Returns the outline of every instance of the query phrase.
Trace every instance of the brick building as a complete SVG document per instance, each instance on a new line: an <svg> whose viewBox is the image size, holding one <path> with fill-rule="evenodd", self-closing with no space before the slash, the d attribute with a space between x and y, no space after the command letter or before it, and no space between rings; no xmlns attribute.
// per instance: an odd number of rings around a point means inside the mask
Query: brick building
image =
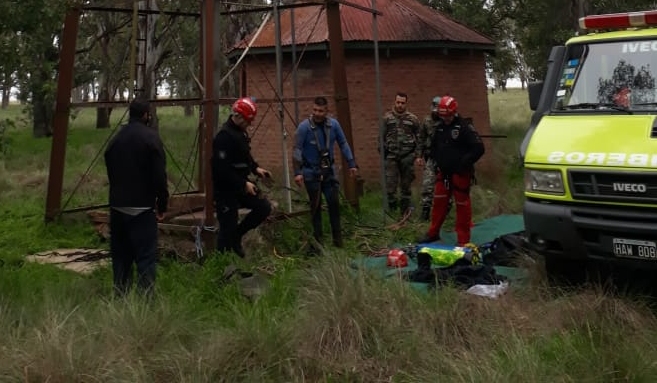
<svg viewBox="0 0 657 383"><path fill-rule="evenodd" d="M434 96L448 93L458 99L462 115L473 117L475 125L482 134L490 133L484 53L493 51L494 45L490 39L462 25L415 0L377 0L377 9L383 13L377 19L379 38L381 92L383 111L391 109L397 91L407 92L409 110L422 118L428 114L431 100ZM380 161L377 149L378 124L374 56L371 13L340 4L352 127L353 149L363 177L368 184L381 182ZM328 44L328 33L324 8L317 6L294 9L297 58L304 51L297 70L297 94L298 98L325 95L329 100L329 111L335 113ZM274 21L270 19L252 45L241 65L242 75L242 93L259 99L274 99L276 82L275 37ZM278 104L258 103L259 113L254 124L252 147L256 157L263 165L282 175L283 135L278 118ZM283 53L283 97L293 97L290 10L282 10L281 15L281 45ZM294 116L294 101L287 102L284 122L290 170L295 127ZM300 119L310 116L312 101L298 101ZM249 42L249 37L229 53L232 58L239 57ZM371 6L369 0L350 0L366 8Z"/></svg>

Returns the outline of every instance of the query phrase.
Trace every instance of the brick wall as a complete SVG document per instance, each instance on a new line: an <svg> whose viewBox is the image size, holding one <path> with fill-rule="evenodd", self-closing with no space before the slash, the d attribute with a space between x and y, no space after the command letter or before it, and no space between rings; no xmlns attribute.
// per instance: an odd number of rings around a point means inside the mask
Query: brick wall
<svg viewBox="0 0 657 383"><path fill-rule="evenodd" d="M483 53L477 52L450 50L446 53L437 49L435 53L400 50L382 51L380 58L381 102L384 111L391 109L397 90L409 94L408 109L422 119L428 114L431 100L434 96L448 93L458 99L460 114L472 117L480 134L490 134L490 129ZM372 51L347 51L346 64L352 126L352 146L362 175L368 184L380 183L380 159L377 149L378 121L374 59ZM282 175L283 153L282 133L278 117L278 106L258 102L259 112L252 130L252 147L255 158L264 166ZM329 113L335 113L333 98L333 87L330 69L330 61L326 52L306 52L297 70L298 97L327 95L329 100ZM244 65L247 80L246 87L248 94L257 98L275 98L276 72L274 56L247 56ZM285 104L287 110L284 121L288 162L291 173L292 150L294 135L294 101ZM293 97L290 57L286 56L284 60L283 77L287 77L283 89L284 97ZM300 119L309 116L313 101L298 101ZM484 156L478 167L487 170L493 169ZM418 169L416 180L421 177ZM487 148L490 140L486 140Z"/></svg>

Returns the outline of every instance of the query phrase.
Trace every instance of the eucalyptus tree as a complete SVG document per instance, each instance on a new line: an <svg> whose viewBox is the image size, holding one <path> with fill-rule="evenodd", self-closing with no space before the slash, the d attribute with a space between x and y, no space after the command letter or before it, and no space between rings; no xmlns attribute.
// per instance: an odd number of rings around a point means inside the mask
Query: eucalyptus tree
<svg viewBox="0 0 657 383"><path fill-rule="evenodd" d="M18 40L16 37L15 27L11 18L9 3L4 2L0 2L0 90L1 88L0 96L1 100L0 104L2 109L7 109L9 102L11 89L16 85L16 72L20 66L19 56L15 53L18 51Z"/></svg>
<svg viewBox="0 0 657 383"><path fill-rule="evenodd" d="M488 37L496 44L495 54L487 56L487 71L498 87L505 89L507 80L517 74L520 67L513 34L513 20L516 10L516 4L514 0L424 0L426 4L453 18L459 22Z"/></svg>
<svg viewBox="0 0 657 383"><path fill-rule="evenodd" d="M129 76L128 64L130 56L131 28L132 18L130 13L107 11L91 11L83 13L80 22L80 31L77 43L75 73L75 87L97 89L96 100L100 102L106 102L124 98L123 87ZM99 106L96 110L96 128L108 128L110 124L111 107L105 106ZM114 1L97 1L92 2L96 6L109 6L116 5Z"/></svg>
<svg viewBox="0 0 657 383"><path fill-rule="evenodd" d="M14 67L9 63L9 68L15 69L13 74L16 79L16 84L19 89L19 99L26 103L28 111L32 118L33 124L33 136L38 137L51 136L54 110L55 81L58 68L58 56L61 32L66 8L73 0L6 0L2 3L6 8L2 14L5 32L10 34L10 49L14 49L12 60L17 60L18 65Z"/></svg>
<svg viewBox="0 0 657 383"><path fill-rule="evenodd" d="M515 24L517 29L516 36L522 48L523 56L529 68L530 78L535 79L540 79L544 77L546 69L546 61L552 46L562 44L569 38L580 32L579 28L578 19L586 15L608 13L625 12L654 9L657 4L654 0L518 0Z"/></svg>

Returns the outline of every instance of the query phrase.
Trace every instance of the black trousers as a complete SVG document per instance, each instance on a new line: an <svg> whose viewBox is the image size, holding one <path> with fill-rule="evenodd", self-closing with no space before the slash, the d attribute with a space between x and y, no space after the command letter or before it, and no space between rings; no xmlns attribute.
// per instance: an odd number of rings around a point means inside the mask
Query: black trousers
<svg viewBox="0 0 657 383"><path fill-rule="evenodd" d="M266 199L244 193L237 195L226 194L218 194L215 202L215 206L219 229L217 236L217 250L221 252L230 251L235 251L239 256L244 256L241 245L242 237L249 231L260 225L270 214L272 210L270 202ZM246 215L242 221L238 223L238 210L245 207L251 211Z"/></svg>
<svg viewBox="0 0 657 383"><path fill-rule="evenodd" d="M339 205L339 182L332 176L324 179L305 180L304 184L309 197L311 214L311 220L313 228L314 237L318 242L322 242L323 231L322 227L321 200L323 194L328 207L328 211L334 245L342 248L342 240Z"/></svg>
<svg viewBox="0 0 657 383"><path fill-rule="evenodd" d="M133 279L134 267L136 263L137 275L137 287L140 292L152 297L156 275L157 253L157 236L158 232L156 216L153 210L147 210L135 216L122 213L112 208L110 214L110 246L113 274L113 282L115 293L119 296L124 296L131 290Z"/></svg>

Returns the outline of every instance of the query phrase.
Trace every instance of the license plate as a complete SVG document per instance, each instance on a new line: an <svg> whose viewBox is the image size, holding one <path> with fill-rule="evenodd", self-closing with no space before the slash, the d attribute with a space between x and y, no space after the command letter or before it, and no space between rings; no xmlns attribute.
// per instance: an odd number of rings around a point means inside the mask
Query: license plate
<svg viewBox="0 0 657 383"><path fill-rule="evenodd" d="M650 241L627 239L617 238L613 238L613 252L616 257L624 257L646 259L657 260L657 246L656 242Z"/></svg>

